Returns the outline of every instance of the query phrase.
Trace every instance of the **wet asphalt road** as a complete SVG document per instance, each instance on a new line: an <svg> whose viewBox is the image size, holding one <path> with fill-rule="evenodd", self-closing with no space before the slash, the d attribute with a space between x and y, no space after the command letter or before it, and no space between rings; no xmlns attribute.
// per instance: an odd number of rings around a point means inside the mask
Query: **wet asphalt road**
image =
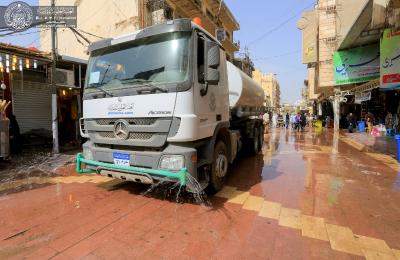
<svg viewBox="0 0 400 260"><path fill-rule="evenodd" d="M74 164L61 169L62 177L39 176L0 183L0 259L51 259L87 259L303 259L400 259L400 173L398 164L390 157L369 151L360 151L358 143L353 141L350 136L335 135L330 131L297 133L281 129L267 134L262 153L254 157L239 158L230 168L226 188L212 198L206 199L206 205L199 205L192 196L162 186L144 194L149 187L96 176L77 176L74 172Z"/></svg>

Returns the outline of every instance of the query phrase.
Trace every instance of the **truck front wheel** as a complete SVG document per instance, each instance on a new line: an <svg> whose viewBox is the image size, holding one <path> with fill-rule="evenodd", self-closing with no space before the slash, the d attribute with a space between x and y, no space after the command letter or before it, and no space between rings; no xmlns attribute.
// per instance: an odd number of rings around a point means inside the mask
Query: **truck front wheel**
<svg viewBox="0 0 400 260"><path fill-rule="evenodd" d="M225 143L221 141L218 141L215 147L214 151L213 160L211 168L210 179L210 185L209 183L210 192L214 193L222 189L224 185L227 173L229 161L228 162L227 149Z"/></svg>

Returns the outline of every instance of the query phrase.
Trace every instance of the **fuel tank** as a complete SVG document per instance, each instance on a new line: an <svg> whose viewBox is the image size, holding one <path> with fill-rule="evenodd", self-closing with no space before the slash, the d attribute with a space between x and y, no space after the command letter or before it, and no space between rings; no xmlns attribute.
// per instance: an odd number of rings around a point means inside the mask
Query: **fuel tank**
<svg viewBox="0 0 400 260"><path fill-rule="evenodd" d="M229 98L230 108L239 111L250 110L254 111L259 109L263 107L265 100L265 95L263 90L261 86L246 74L230 62L227 62L227 69L229 89Z"/></svg>

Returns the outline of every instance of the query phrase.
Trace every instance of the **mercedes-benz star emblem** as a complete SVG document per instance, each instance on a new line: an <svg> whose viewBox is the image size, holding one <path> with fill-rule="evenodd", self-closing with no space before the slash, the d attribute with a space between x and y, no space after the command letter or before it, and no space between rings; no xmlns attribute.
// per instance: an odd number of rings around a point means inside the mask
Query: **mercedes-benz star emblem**
<svg viewBox="0 0 400 260"><path fill-rule="evenodd" d="M115 137L122 140L126 140L128 138L129 134L128 125L129 125L127 121L123 120L117 120L114 124L114 133Z"/></svg>

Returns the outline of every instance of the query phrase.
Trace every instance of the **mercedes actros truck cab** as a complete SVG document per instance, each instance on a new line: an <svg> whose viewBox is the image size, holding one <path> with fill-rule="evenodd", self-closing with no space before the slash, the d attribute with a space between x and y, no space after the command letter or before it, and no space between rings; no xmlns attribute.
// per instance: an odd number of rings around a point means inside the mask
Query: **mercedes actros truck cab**
<svg viewBox="0 0 400 260"><path fill-rule="evenodd" d="M264 112L265 99L263 89L249 77L227 60L225 52L220 43L202 28L188 19L178 19L115 38L106 39L93 43L89 47L89 59L83 97L83 116L80 120L81 136L88 139L83 145L83 152L77 155L77 172L82 173L95 172L102 175L140 183L151 184L161 181L178 182L190 191L207 188L215 192L222 188L228 171L228 165L233 162L240 150L247 148L248 152L255 154L261 150L264 136L263 123L259 116Z"/></svg>

